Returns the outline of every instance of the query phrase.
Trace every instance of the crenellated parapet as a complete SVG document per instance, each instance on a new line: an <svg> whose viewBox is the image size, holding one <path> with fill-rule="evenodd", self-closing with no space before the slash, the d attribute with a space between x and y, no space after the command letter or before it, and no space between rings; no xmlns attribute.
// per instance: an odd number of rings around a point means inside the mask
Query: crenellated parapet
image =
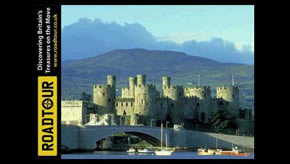
<svg viewBox="0 0 290 164"><path fill-rule="evenodd" d="M211 97L211 90L209 86L193 86L195 87L190 87L184 88L184 95L187 97L195 96L200 98L201 99L210 99Z"/></svg>
<svg viewBox="0 0 290 164"><path fill-rule="evenodd" d="M168 87L164 87L163 90L163 96L166 97L167 97L173 100L177 100L183 97L184 97L184 91L183 86L177 85L172 85Z"/></svg>
<svg viewBox="0 0 290 164"><path fill-rule="evenodd" d="M228 109L232 109L230 110L234 116L238 114L239 102L239 90L237 86L218 86L216 89L216 98L218 99L222 99L223 101L219 101L218 103L220 104L224 103ZM223 102L224 100L226 102Z"/></svg>

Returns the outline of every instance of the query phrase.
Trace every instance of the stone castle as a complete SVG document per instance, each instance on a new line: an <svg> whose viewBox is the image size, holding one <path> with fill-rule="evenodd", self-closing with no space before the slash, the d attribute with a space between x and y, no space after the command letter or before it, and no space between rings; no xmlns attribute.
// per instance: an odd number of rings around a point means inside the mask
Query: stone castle
<svg viewBox="0 0 290 164"><path fill-rule="evenodd" d="M189 120L206 123L210 121L211 117L211 113L220 108L227 109L234 116L240 119L242 114L244 120L252 120L252 112L248 110L241 110L239 107L239 89L235 86L220 86L216 88L216 96L212 98L210 86L199 86L185 87L178 85L171 85L171 77L162 77L162 91L161 93L157 90L155 85L150 84L146 84L146 75L138 74L137 77L129 77L129 83L128 88L122 88L121 96L116 96L116 76L112 75L107 75L107 84L95 84L93 87L93 104L82 101L62 101L62 123L67 124L110 125L124 125L135 126L133 125L155 126L161 122L167 122L172 125L176 124L181 125L183 124L185 120ZM251 126L247 124L246 129Z"/></svg>

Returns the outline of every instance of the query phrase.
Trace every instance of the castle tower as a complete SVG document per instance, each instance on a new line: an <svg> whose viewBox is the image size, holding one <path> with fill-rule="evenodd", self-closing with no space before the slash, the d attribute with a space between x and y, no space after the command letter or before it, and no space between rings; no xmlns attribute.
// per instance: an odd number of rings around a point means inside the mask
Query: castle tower
<svg viewBox="0 0 290 164"><path fill-rule="evenodd" d="M170 82L171 78L166 76L163 76L162 79L162 88L165 89L170 87Z"/></svg>
<svg viewBox="0 0 290 164"><path fill-rule="evenodd" d="M193 97L197 98L199 102L197 103L199 104L197 108L196 109L196 114L197 118L201 121L203 121L207 122L210 116L211 110L212 112L211 101L211 92L210 87L202 86L196 86L192 87L184 88L184 91L185 97L189 97L189 98ZM202 118L204 119L201 119Z"/></svg>
<svg viewBox="0 0 290 164"><path fill-rule="evenodd" d="M196 97L200 99L201 100L209 100L211 97L211 92L210 87L202 86L197 86L193 87L185 88L184 91L185 97Z"/></svg>
<svg viewBox="0 0 290 164"><path fill-rule="evenodd" d="M116 84L116 76L112 75L108 75L107 78L107 84L112 87L113 90L114 88L114 96L115 98Z"/></svg>
<svg viewBox="0 0 290 164"><path fill-rule="evenodd" d="M103 114L111 114L115 113L115 104L116 80L116 76L112 75L108 75L107 78L107 85L103 85L97 84L93 86L93 101L96 106L97 113L102 115Z"/></svg>
<svg viewBox="0 0 290 164"><path fill-rule="evenodd" d="M129 93L130 97L134 97L135 96L135 92L136 78L134 77L129 77Z"/></svg>
<svg viewBox="0 0 290 164"><path fill-rule="evenodd" d="M159 98L160 94L155 85L145 85L145 76L137 76L137 85L135 86L134 109L134 113L140 115L138 116L142 117L143 122L139 122L142 124L146 125L150 125L151 118L152 119L156 120L156 115L157 111L156 108L157 98Z"/></svg>
<svg viewBox="0 0 290 164"><path fill-rule="evenodd" d="M234 86L220 86L216 88L216 98L221 98L226 101L228 102L227 107L229 110L230 108L232 112L235 111L234 114L236 114L238 110L239 106L239 91L238 87Z"/></svg>
<svg viewBox="0 0 290 164"><path fill-rule="evenodd" d="M170 100L168 107L169 105L169 116L171 117L173 125L174 124L181 124L183 120L184 116L183 103L184 94L184 90L182 86L177 86L173 85L165 88L164 86L163 91L163 95L164 97L168 97Z"/></svg>
<svg viewBox="0 0 290 164"><path fill-rule="evenodd" d="M140 86L138 85L142 86L146 85L146 75L138 74L137 77L137 85Z"/></svg>

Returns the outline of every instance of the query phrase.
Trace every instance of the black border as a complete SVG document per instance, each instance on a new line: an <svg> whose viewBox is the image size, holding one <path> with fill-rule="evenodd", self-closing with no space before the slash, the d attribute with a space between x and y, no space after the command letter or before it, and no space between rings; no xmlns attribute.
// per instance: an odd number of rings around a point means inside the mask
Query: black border
<svg viewBox="0 0 290 164"><path fill-rule="evenodd" d="M58 7L57 11L59 14L58 21L59 27L61 27L61 5L254 5L254 35L257 36L256 24L257 17L256 14L256 0L189 0L174 0L170 1L158 0L125 0L117 2L118 1L82 0L34 0L34 6L31 16L33 17L33 13L37 6L44 6L48 5ZM61 159L60 149L61 141L61 117L60 113L61 103L61 61L59 64L59 70L56 74L58 77L58 129L58 157L37 157L37 112L32 115L32 130L33 134L31 138L32 152L32 159L36 162L64 162L70 163L74 162L78 163L89 162L117 162L115 161L120 160L123 162L128 162L132 161L134 162L143 161L143 159L138 159L132 160L126 159ZM254 159L222 159L224 160L216 159L185 159L183 160L179 159L161 160L163 162L170 162L168 161L176 162L180 161L185 162L215 162L227 163L254 162L262 157L257 152L259 149L257 145L257 113L255 109L254 114L254 133L255 155ZM256 109L257 92L257 88L256 81L257 83L256 73L257 69L256 62L257 57L256 56L257 52L256 45L256 38L254 38L254 48L255 52L254 61L254 93L255 97L254 104L254 108ZM37 72L33 69L33 90L35 94L34 100L37 100ZM59 52L61 52L61 28L59 28L58 33L59 40L58 42ZM36 42L34 39L32 42L33 55L38 53L36 47L35 49ZM144 159L144 162L153 161L161 161L157 159ZM35 21L32 17L32 28L35 28ZM38 103L34 103L34 111L37 111L37 104ZM35 31L32 29L33 35L35 35ZM36 65L36 61L33 61L33 65ZM59 62L61 57L59 53Z"/></svg>

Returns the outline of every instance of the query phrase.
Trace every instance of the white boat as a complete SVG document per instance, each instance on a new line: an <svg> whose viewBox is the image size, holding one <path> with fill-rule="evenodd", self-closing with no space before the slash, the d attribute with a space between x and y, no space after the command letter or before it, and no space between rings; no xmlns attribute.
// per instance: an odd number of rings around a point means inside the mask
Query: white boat
<svg viewBox="0 0 290 164"><path fill-rule="evenodd" d="M140 153L153 153L153 151L145 148L146 149L139 149L137 150L139 154Z"/></svg>
<svg viewBox="0 0 290 164"><path fill-rule="evenodd" d="M125 152L131 153L135 153L137 151L133 148L131 148L127 151Z"/></svg>
<svg viewBox="0 0 290 164"><path fill-rule="evenodd" d="M164 150L162 147L162 142L163 134L162 136L163 132L163 125L161 122L161 150L159 151L155 151L155 154L161 156L168 156L172 155L173 151L172 150L168 150L167 145L167 132L166 135L166 147Z"/></svg>
<svg viewBox="0 0 290 164"><path fill-rule="evenodd" d="M155 154L161 156L168 156L172 155L173 151L162 149L164 150L159 151L155 151Z"/></svg>

